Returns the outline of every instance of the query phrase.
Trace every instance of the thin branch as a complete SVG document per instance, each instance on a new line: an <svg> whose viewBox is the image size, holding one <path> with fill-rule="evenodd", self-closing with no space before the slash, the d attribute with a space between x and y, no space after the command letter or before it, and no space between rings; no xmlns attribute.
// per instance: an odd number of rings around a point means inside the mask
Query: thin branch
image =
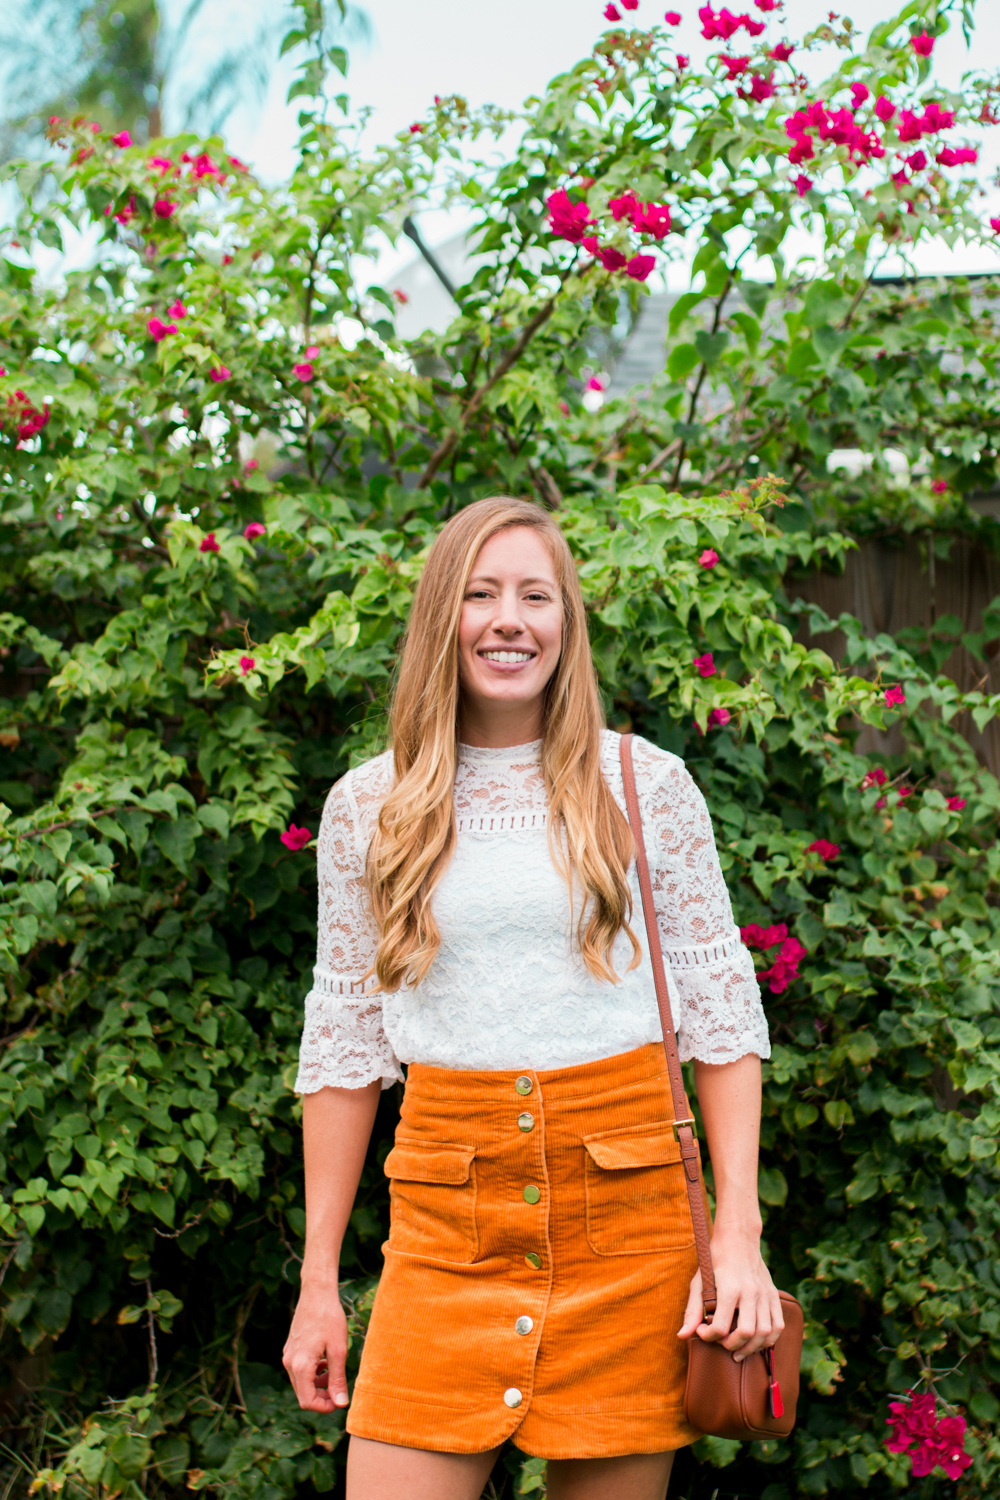
<svg viewBox="0 0 1000 1500"><path fill-rule="evenodd" d="M458 424L452 428L439 446L430 457L417 486L418 490L426 489L439 469L451 455L471 417L482 404L488 394L519 359L536 333L552 315L556 305L556 298L554 294L539 310L522 331L516 342L500 362L495 371L474 394L465 408Z"/></svg>
<svg viewBox="0 0 1000 1500"><path fill-rule="evenodd" d="M152 1308L147 1307L147 1317L149 1348L148 1352L149 1366L149 1376L147 1391L151 1391L157 1383L158 1373L158 1352L155 1328L155 1320ZM152 1294L150 1280L146 1279L145 1284L147 1295L147 1302L152 1302Z"/></svg>

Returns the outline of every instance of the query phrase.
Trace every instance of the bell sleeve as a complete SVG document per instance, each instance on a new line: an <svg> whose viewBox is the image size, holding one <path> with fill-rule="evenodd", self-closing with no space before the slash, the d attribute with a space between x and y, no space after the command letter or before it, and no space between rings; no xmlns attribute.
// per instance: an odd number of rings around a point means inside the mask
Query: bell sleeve
<svg viewBox="0 0 1000 1500"><path fill-rule="evenodd" d="M669 969L679 997L678 1051L682 1061L693 1059L715 1064L732 1062L749 1053L766 1059L770 1054L768 1031L751 954L741 941L716 847L707 803L681 760L642 744L651 762L643 779L649 789L643 814L651 834L648 853L655 906L665 964Z"/></svg>
<svg viewBox="0 0 1000 1500"><path fill-rule="evenodd" d="M328 1087L362 1088L381 1077L383 1090L404 1076L384 1030L382 1004L375 977L365 978L374 961L378 937L364 880L367 841L360 824L356 778L373 767L370 763L347 774L331 791L324 807L317 847L318 901L317 955L312 987L307 996L295 1092L306 1094Z"/></svg>

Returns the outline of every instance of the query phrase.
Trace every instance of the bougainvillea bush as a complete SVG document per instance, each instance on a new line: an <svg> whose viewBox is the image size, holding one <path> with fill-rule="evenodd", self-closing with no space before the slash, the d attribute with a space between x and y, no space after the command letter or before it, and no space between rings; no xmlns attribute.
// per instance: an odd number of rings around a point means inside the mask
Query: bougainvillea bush
<svg viewBox="0 0 1000 1500"><path fill-rule="evenodd" d="M758 959L771 1025L760 1186L774 1278L801 1296L809 1318L801 1421L789 1441L742 1446L709 1439L678 1462L676 1492L689 1497L892 1494L957 1483L961 1496L995 1495L1000 1476L1000 1283L996 1272L1000 1049L999 788L955 728L964 714L983 726L1000 704L941 675L939 642L914 631L907 650L842 618L843 665L812 643L832 622L785 594L789 574L840 565L858 533L924 531L943 549L958 529L996 543L965 497L996 478L996 282L908 282L898 268L922 237L990 244L1000 223L981 222L975 155L998 98L996 82L974 76L955 94L934 84L934 46L957 7L918 0L865 41L845 20L805 39L786 35L779 7L699 12L711 57L699 72L637 11L532 104L519 126L448 97L383 150L363 154L342 112L318 3L299 6L301 153L288 184L269 191L216 140L170 139L140 147L80 120L52 122L50 159L11 169L22 206L0 261L2 1001L0 1246L5 1494L292 1496L342 1484L341 1420L298 1413L279 1367L305 1228L292 1073L315 936L314 836L326 790L351 762L381 746L395 647L427 545L453 509L490 492L531 496L557 514L580 565L609 719L684 755L709 799L739 922ZM358 273L409 212L459 199L478 215L473 267L448 330L405 343L394 334L396 298ZM663 370L642 392L597 406L616 344L667 260L687 257L692 289L673 304ZM344 1253L356 1361L387 1229L383 1161L399 1100L386 1093ZM72 223L95 237L94 262L54 285L32 274L33 247L58 245ZM542 1492L545 1465L509 1456L496 1493ZM795 71L803 50L833 43L834 71L813 87ZM995 608L965 646L985 661L1000 630Z"/></svg>

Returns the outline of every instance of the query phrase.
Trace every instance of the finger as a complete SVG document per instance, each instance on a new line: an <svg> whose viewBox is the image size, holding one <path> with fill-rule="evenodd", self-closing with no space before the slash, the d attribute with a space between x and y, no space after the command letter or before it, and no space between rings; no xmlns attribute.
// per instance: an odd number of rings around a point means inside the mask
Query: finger
<svg viewBox="0 0 1000 1500"><path fill-rule="evenodd" d="M702 1287L701 1274L699 1269L692 1277L683 1322L678 1334L679 1339L687 1339L691 1337L703 1319L704 1312L701 1287Z"/></svg>
<svg viewBox="0 0 1000 1500"><path fill-rule="evenodd" d="M708 1342L722 1342L726 1348L735 1347L728 1340L735 1338L739 1341L744 1336L732 1327L737 1311L737 1299L730 1291L719 1295L717 1306L711 1322L703 1321L697 1331L699 1337Z"/></svg>
<svg viewBox="0 0 1000 1500"><path fill-rule="evenodd" d="M773 1345L784 1330L785 1325L783 1309L780 1298L776 1290L772 1289L770 1296L771 1328L771 1344Z"/></svg>
<svg viewBox="0 0 1000 1500"><path fill-rule="evenodd" d="M333 1408L341 1409L347 1407L349 1403L345 1364L346 1360L346 1348L331 1356L328 1361L327 1386L327 1394Z"/></svg>
<svg viewBox="0 0 1000 1500"><path fill-rule="evenodd" d="M770 1318L770 1311L769 1302L765 1299L757 1302L754 1331L747 1342L735 1357L739 1361L745 1360L773 1342Z"/></svg>

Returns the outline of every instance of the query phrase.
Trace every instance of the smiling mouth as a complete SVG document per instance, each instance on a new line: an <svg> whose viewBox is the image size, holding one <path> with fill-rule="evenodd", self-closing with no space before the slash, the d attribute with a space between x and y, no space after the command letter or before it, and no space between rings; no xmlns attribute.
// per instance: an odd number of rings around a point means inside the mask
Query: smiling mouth
<svg viewBox="0 0 1000 1500"><path fill-rule="evenodd" d="M531 652L504 650L486 650L478 653L480 657L486 660L502 664L521 664L534 659L535 653Z"/></svg>

